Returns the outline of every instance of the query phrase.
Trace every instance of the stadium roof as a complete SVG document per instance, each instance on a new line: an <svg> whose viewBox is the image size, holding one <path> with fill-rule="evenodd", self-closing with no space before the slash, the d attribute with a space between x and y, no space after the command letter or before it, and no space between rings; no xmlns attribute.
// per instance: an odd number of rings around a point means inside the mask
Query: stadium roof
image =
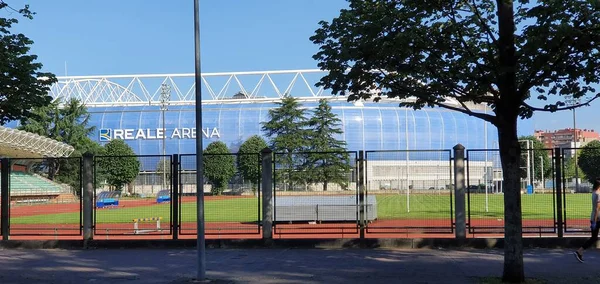
<svg viewBox="0 0 600 284"><path fill-rule="evenodd" d="M31 158L54 157L69 157L74 150L72 146L52 139L28 132L4 127L0 125L0 156L14 158Z"/></svg>
<svg viewBox="0 0 600 284"><path fill-rule="evenodd" d="M178 73L176 74L145 74L123 75L71 76L57 77L57 82L51 86L49 94L55 99L60 99L64 102L69 99L74 98L79 100L89 108L102 107L159 106L164 103L170 106L187 105L195 105L195 73ZM292 96L303 102L317 101L321 99L326 99L332 101L346 101L348 97L336 96L322 87L314 87L327 72L319 69L307 69L303 70L287 70L265 71L207 73L201 73L202 105L215 104L266 103L278 102L286 95ZM485 106L469 104L469 109L474 110L484 110ZM447 103L461 107L458 102L448 99ZM397 99L382 98L390 102L402 102Z"/></svg>

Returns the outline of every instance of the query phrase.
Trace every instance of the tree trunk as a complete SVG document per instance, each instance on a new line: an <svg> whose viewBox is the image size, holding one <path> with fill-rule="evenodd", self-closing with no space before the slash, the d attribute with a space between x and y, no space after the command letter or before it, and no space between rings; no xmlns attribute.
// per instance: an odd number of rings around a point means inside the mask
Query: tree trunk
<svg viewBox="0 0 600 284"><path fill-rule="evenodd" d="M51 158L48 159L50 159L48 173L48 179L53 181L58 172L60 167L59 160Z"/></svg>
<svg viewBox="0 0 600 284"><path fill-rule="evenodd" d="M497 117L496 125L498 129L499 139L499 145L503 171L505 220L504 269L502 278L504 282L520 283L524 281L521 208L520 183L520 147L517 135L517 123L520 106L524 99L524 92L517 92L516 77L516 71L518 70L514 35L515 29L513 6L513 0L497 0L498 28L499 36L497 42L499 59L498 86L500 94L500 99L495 110Z"/></svg>
<svg viewBox="0 0 600 284"><path fill-rule="evenodd" d="M502 278L504 282L519 283L524 281L523 245L522 240L522 222L521 201L520 168L520 157L521 151L517 134L516 117L512 126L510 123L498 125L500 155L501 157L503 173L504 203L505 239L504 250L504 269Z"/></svg>

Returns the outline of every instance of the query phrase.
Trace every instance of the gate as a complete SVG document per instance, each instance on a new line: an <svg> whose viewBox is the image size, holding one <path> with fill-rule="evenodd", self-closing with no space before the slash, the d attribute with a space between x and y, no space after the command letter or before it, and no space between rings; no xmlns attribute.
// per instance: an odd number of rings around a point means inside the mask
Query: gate
<svg viewBox="0 0 600 284"><path fill-rule="evenodd" d="M79 156L74 158L19 158L10 160L9 198L10 202L10 235L15 236L43 236L73 236L82 235L82 201L81 197L82 179L82 160Z"/></svg>
<svg viewBox="0 0 600 284"><path fill-rule="evenodd" d="M261 157L259 153L242 153L218 154L204 153L204 183L203 187L204 199L205 235L210 236L217 236L221 237L234 236L238 238L253 238L260 237L261 229ZM195 154L179 155L179 235L197 235L197 211L196 202L197 194L196 175L197 171Z"/></svg>
<svg viewBox="0 0 600 284"><path fill-rule="evenodd" d="M171 156L155 155L142 155L138 156L94 156L94 235L99 236L122 235L172 235L172 210L170 201L171 191Z"/></svg>
<svg viewBox="0 0 600 284"><path fill-rule="evenodd" d="M467 193L468 214L467 225L470 234L504 234L504 204L503 173L499 149L474 149L466 151ZM521 156L521 177L522 228L524 234L539 235L557 233L556 189L554 183L554 149L534 149L530 146L522 147Z"/></svg>
<svg viewBox="0 0 600 284"><path fill-rule="evenodd" d="M579 160L579 155L583 148L561 148L562 162L562 180L563 188L562 192L563 196L564 228L566 233L590 233L590 209L592 185L587 179L583 179L584 175L574 161ZM597 151L598 149L592 149Z"/></svg>
<svg viewBox="0 0 600 284"><path fill-rule="evenodd" d="M366 223L366 233L371 234L405 234L454 233L453 199L452 186L453 182L452 169L451 150L392 150L390 151L365 151L365 168L366 180L365 184L366 200L376 203L376 219ZM368 216L371 208L367 206L366 211Z"/></svg>
<svg viewBox="0 0 600 284"><path fill-rule="evenodd" d="M357 152L340 151L338 152L309 152L287 153L274 153L273 159L274 167L274 179L273 203L274 207L273 222L273 234L308 235L338 237L348 237L357 236L359 232L359 205L357 175Z"/></svg>

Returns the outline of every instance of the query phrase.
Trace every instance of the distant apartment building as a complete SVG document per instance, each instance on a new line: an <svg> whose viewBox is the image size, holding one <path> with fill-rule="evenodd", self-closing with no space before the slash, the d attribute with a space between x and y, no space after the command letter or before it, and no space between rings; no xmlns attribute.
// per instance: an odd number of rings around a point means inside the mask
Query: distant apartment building
<svg viewBox="0 0 600 284"><path fill-rule="evenodd" d="M600 134L594 130L588 129L579 129L567 128L553 131L549 131L535 130L534 136L539 140L544 143L545 147L549 149L558 147L565 148L577 148L582 147L592 141L596 140L600 140Z"/></svg>

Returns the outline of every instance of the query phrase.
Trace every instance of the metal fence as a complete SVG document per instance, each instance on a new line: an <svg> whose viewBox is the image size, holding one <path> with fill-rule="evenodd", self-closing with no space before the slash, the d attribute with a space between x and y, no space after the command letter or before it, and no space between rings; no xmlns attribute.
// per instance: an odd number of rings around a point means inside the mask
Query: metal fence
<svg viewBox="0 0 600 284"><path fill-rule="evenodd" d="M455 216L465 216L467 232L472 238L504 234L504 194L502 168L498 149L469 149L465 151L466 207L463 215L454 208L456 200L454 177L455 166L451 150L402 150L394 151L275 153L268 159L260 154L204 154L204 182L201 193L196 190L196 155L97 156L93 158L94 174L84 176L82 165L87 158L2 159L2 174L2 231L4 236L40 236L47 238L82 236L82 189L84 180L93 180L93 232L98 238L115 239L177 238L178 234L188 239L197 234L196 221L198 193L204 195L206 234L208 238L240 239L261 237L261 233L270 234L261 226L272 223L273 238L310 238L317 237L340 238L394 238L442 235L452 237L463 221ZM589 234L591 183L575 165L574 149L523 149L521 155L521 193L523 233L527 237ZM272 217L268 213L263 220L262 177L273 178L272 195L265 195L272 203ZM270 163L272 157L273 173L262 172L261 163Z"/></svg>
<svg viewBox="0 0 600 284"><path fill-rule="evenodd" d="M216 235L220 236L235 235L260 235L261 216L260 163L260 154L250 154L236 153L234 154L203 154L204 164L204 183L203 188L205 212L205 235ZM180 235L195 235L197 231L197 213L196 200L197 196L196 175L196 154L190 155L181 155L179 166L180 218L179 231Z"/></svg>
<svg viewBox="0 0 600 284"><path fill-rule="evenodd" d="M94 160L94 174L95 178L94 193L94 234L99 235L170 235L172 231L172 209L169 201L172 196L171 183L167 182L170 178L171 156L153 155L142 155L138 156L96 156ZM164 178L159 180L160 190L152 191L145 189L134 190L135 179L140 175L149 172L164 174Z"/></svg>
<svg viewBox="0 0 600 284"><path fill-rule="evenodd" d="M487 234L494 233L499 234L504 232L504 211L503 174L499 150L495 149L473 149L467 151L467 201L468 215L467 226L470 234ZM554 149L522 149L521 154L521 199L523 227L523 234L539 234L556 233L556 192L554 186Z"/></svg>
<svg viewBox="0 0 600 284"><path fill-rule="evenodd" d="M453 177L451 150L399 150L397 151L365 151L366 194L367 200L371 200L376 203L377 220L368 222L366 227L369 234L389 233L453 233L453 195L452 191ZM372 207L366 207L368 213Z"/></svg>
<svg viewBox="0 0 600 284"><path fill-rule="evenodd" d="M24 235L57 236L80 235L82 230L81 199L80 191L82 179L82 160L78 158L37 158L35 159L13 159L9 172L10 228L10 234L14 236Z"/></svg>
<svg viewBox="0 0 600 284"><path fill-rule="evenodd" d="M578 162L580 159L583 148L561 148L562 164L562 182L563 188L562 192L565 232L570 233L591 233L589 221L591 217L591 199L592 185L581 169ZM600 148L591 148L592 151L600 151Z"/></svg>
<svg viewBox="0 0 600 284"><path fill-rule="evenodd" d="M274 193L273 197L274 213L274 234L278 235L287 234L337 235L344 237L358 234L359 227L358 206L357 166L357 152L347 152L324 152L274 153Z"/></svg>

